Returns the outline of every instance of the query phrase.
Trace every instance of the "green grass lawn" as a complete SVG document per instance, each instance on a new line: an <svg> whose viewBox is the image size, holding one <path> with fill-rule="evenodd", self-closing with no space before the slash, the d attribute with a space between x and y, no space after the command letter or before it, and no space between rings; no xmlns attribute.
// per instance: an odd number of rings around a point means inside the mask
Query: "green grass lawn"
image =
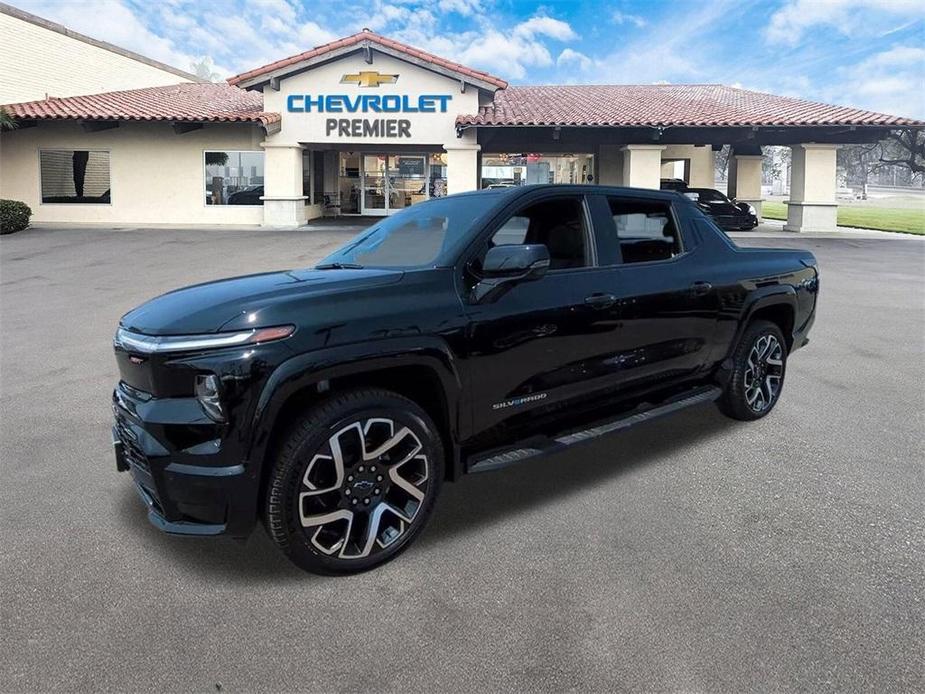
<svg viewBox="0 0 925 694"><path fill-rule="evenodd" d="M868 207L840 205L837 214L837 223L841 226L856 227L925 235L925 209L905 208ZM762 205L762 216L770 219L787 220L787 207L783 202L765 201Z"/></svg>

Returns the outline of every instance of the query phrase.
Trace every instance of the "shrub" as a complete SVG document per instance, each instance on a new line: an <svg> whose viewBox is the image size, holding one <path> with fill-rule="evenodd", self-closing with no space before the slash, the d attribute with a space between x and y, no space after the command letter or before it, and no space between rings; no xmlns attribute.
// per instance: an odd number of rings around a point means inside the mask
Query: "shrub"
<svg viewBox="0 0 925 694"><path fill-rule="evenodd" d="M23 230L28 227L32 212L28 205L20 201L10 200L0 200L0 234L8 234Z"/></svg>

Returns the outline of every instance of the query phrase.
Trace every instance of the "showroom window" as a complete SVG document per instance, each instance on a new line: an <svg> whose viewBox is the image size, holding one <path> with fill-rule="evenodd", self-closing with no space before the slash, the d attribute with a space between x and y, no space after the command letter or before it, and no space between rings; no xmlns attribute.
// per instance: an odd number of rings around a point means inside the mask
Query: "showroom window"
<svg viewBox="0 0 925 694"><path fill-rule="evenodd" d="M72 150L42 150L40 154L40 168L42 203L93 204L111 204L110 178L110 155L108 151Z"/></svg>
<svg viewBox="0 0 925 694"><path fill-rule="evenodd" d="M558 183L562 184L593 183L594 158L592 154L570 154L514 153L491 154L487 153L482 156L480 180L482 188L500 188L534 184Z"/></svg>
<svg viewBox="0 0 925 694"><path fill-rule="evenodd" d="M204 156L205 180L205 200L207 205L262 205L264 192L264 153L260 151L205 151Z"/></svg>

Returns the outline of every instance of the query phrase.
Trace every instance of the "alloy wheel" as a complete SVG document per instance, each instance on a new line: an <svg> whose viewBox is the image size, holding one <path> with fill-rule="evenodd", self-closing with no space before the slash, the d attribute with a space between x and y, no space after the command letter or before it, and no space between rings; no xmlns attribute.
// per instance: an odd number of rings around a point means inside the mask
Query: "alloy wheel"
<svg viewBox="0 0 925 694"><path fill-rule="evenodd" d="M783 347L775 335L769 334L764 334L759 336L750 350L743 378L747 405L756 413L760 413L770 408L779 394L783 372Z"/></svg>
<svg viewBox="0 0 925 694"><path fill-rule="evenodd" d="M342 559L362 559L388 548L405 535L421 509L430 481L428 457L421 441L411 429L388 418L367 418L342 427L328 439L307 464L300 485L297 507L298 521L315 549L325 555Z"/></svg>

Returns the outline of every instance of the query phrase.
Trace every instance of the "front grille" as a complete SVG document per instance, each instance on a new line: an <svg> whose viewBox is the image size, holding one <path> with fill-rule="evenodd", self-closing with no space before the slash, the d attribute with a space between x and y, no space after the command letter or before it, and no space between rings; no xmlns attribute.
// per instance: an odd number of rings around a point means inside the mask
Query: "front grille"
<svg viewBox="0 0 925 694"><path fill-rule="evenodd" d="M138 443L136 434L130 428L124 418L121 414L116 414L115 421L117 434L123 446L124 455L126 462L146 472L150 471L149 463L147 457L142 450Z"/></svg>

